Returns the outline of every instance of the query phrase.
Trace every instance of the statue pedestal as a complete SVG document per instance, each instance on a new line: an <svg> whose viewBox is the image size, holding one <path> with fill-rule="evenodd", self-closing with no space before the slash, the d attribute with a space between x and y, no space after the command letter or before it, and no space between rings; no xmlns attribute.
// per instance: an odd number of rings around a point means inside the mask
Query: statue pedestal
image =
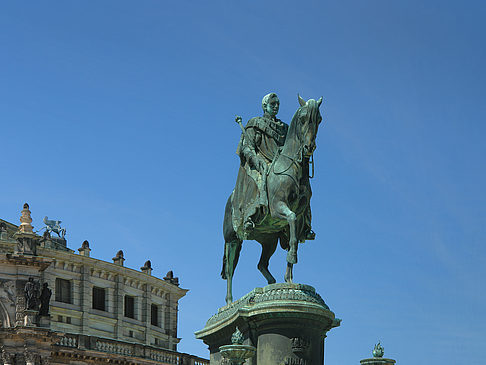
<svg viewBox="0 0 486 365"><path fill-rule="evenodd" d="M243 334L245 345L251 345L256 347L256 354L244 363L248 365L314 365L324 364L324 341L327 332L332 328L339 326L340 322L312 286L307 285L282 283L269 285L263 288L257 288L237 301L219 309L217 314L211 317L204 328L196 333L196 337L203 340L210 348L210 365L220 365L224 364L219 347L231 344L231 337L237 326Z"/></svg>
<svg viewBox="0 0 486 365"><path fill-rule="evenodd" d="M49 315L45 315L47 316L41 315L43 316L39 316L39 326L45 328L50 328L51 322L51 316Z"/></svg>
<svg viewBox="0 0 486 365"><path fill-rule="evenodd" d="M397 362L395 360L391 359L377 357L373 357L375 358L372 358L360 360L361 365L393 365Z"/></svg>
<svg viewBox="0 0 486 365"><path fill-rule="evenodd" d="M33 327L37 326L37 323L38 311L34 310L25 310L24 313L24 326L29 327Z"/></svg>

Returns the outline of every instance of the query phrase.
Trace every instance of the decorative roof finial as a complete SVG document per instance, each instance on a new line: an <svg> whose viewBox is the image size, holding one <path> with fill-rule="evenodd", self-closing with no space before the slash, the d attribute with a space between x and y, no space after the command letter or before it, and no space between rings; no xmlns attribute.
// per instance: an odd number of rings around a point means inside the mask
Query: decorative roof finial
<svg viewBox="0 0 486 365"><path fill-rule="evenodd" d="M82 245L78 250L80 255L86 256L88 257L90 256L90 252L91 250L89 246L89 243L86 239L82 244Z"/></svg>
<svg viewBox="0 0 486 365"><path fill-rule="evenodd" d="M118 265L123 266L124 264L125 258L124 260L124 255L122 250L119 250L114 258L112 258L113 262Z"/></svg>
<svg viewBox="0 0 486 365"><path fill-rule="evenodd" d="M163 279L168 282L174 285L179 286L179 279L178 277L174 277L173 271L171 270L170 270Z"/></svg>
<svg viewBox="0 0 486 365"><path fill-rule="evenodd" d="M29 209L29 206L26 202L23 206L23 211L22 209L21 214L20 221L21 223L19 227L19 232L22 233L29 233L33 234L33 226L30 224L32 223L31 212Z"/></svg>
<svg viewBox="0 0 486 365"><path fill-rule="evenodd" d="M144 266L140 268L142 272L147 273L145 274L151 275L152 270L151 261L149 260L147 260L144 265Z"/></svg>
<svg viewBox="0 0 486 365"><path fill-rule="evenodd" d="M372 352L374 358L382 358L384 355L384 347L380 344L380 340L374 347L373 351Z"/></svg>

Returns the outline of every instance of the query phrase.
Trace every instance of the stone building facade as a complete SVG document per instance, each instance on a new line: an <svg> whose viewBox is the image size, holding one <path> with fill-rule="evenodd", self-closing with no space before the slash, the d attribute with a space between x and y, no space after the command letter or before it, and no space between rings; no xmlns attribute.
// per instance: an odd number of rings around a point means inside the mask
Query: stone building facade
<svg viewBox="0 0 486 365"><path fill-rule="evenodd" d="M77 253L67 247L65 238L47 234L40 236L34 233L32 227L29 206L25 204L22 211L19 226L0 219L0 364L10 365L77 364L99 364L108 362L122 364L156 364L193 365L210 364L207 360L177 352L177 345L180 340L177 336L178 302L188 291L179 287L178 279L170 272L162 279L152 276L151 262L147 261L140 271L124 267L123 251L119 251L110 263L90 257L91 250L87 241L82 244Z"/></svg>

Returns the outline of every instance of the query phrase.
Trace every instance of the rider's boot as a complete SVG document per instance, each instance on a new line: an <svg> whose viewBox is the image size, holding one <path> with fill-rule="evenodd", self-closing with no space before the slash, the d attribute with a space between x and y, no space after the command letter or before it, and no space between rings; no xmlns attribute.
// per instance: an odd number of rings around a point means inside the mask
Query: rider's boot
<svg viewBox="0 0 486 365"><path fill-rule="evenodd" d="M315 240L316 234L313 230L309 230L306 234L305 240Z"/></svg>

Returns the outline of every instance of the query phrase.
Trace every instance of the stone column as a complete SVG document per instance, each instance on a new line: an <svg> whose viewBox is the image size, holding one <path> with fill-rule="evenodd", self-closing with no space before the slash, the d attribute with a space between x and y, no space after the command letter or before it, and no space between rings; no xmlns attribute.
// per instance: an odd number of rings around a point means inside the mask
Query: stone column
<svg viewBox="0 0 486 365"><path fill-rule="evenodd" d="M237 301L219 309L217 314L209 319L204 329L195 333L196 337L203 340L210 348L210 365L223 365L223 359L219 348L231 344L231 337L237 326L244 337L242 344L256 347L256 354L244 363L248 365L322 365L324 360L324 340L329 330L340 325L340 320L335 318L334 314L316 292L314 288L308 285L283 283L269 285L263 288L257 288Z"/></svg>
<svg viewBox="0 0 486 365"><path fill-rule="evenodd" d="M114 302L114 312L116 316L117 321L115 327L115 338L118 339L122 338L123 332L122 326L124 306L123 289L124 286L123 281L123 276L119 275L116 275L115 278Z"/></svg>
<svg viewBox="0 0 486 365"><path fill-rule="evenodd" d="M149 335L151 327L151 288L152 288L150 284L145 284L144 287L144 291L142 301L142 320L145 324L145 344L150 345L150 337Z"/></svg>
<svg viewBox="0 0 486 365"><path fill-rule="evenodd" d="M80 274L81 279L79 284L80 286L80 305L82 314L81 317L81 334L89 335L90 329L89 316L89 312L92 306L92 294L90 279L90 268L85 265L80 266L81 276Z"/></svg>

